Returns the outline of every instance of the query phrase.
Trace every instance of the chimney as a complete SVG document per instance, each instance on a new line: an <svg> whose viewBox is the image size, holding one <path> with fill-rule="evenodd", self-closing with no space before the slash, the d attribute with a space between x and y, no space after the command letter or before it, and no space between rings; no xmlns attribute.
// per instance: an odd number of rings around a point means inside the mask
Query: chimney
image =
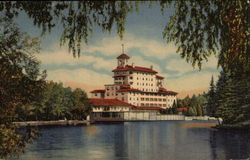
<svg viewBox="0 0 250 160"><path fill-rule="evenodd" d="M134 63L132 63L132 67L134 67Z"/></svg>
<svg viewBox="0 0 250 160"><path fill-rule="evenodd" d="M151 64L150 69L153 69L153 65L152 66Z"/></svg>

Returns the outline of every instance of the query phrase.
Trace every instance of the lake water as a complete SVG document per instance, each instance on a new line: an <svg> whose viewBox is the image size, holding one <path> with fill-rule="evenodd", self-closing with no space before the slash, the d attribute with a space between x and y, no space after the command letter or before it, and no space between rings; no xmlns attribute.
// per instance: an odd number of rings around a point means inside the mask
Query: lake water
<svg viewBox="0 0 250 160"><path fill-rule="evenodd" d="M41 130L42 135L33 144L29 145L25 153L17 159L28 160L106 160L213 160L236 159L245 159L250 158L250 133L235 131L217 131L219 130L209 128L212 123L197 121L156 121L154 122L128 122L116 124L95 124L88 126L64 126L42 127Z"/></svg>

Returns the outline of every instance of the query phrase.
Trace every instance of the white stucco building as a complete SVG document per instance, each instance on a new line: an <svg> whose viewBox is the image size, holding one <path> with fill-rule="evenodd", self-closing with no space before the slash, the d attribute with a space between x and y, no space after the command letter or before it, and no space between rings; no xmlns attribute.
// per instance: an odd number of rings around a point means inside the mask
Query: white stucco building
<svg viewBox="0 0 250 160"><path fill-rule="evenodd" d="M176 104L177 98L177 93L173 91L170 91L163 87L163 83L164 77L160 76L157 71L154 70L152 66L148 68L144 67L136 66L133 64L129 64L130 57L124 53L117 57L117 67L111 71L115 74L113 74L114 84L106 84L104 89L95 90L91 92L92 96L92 101L96 101L93 99L117 99L132 105L131 110L142 110L163 109L172 107L175 102Z"/></svg>

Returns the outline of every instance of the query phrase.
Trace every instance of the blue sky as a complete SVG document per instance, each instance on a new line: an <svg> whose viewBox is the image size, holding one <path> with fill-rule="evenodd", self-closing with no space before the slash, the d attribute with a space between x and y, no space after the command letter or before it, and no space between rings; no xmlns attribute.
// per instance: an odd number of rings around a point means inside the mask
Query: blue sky
<svg viewBox="0 0 250 160"><path fill-rule="evenodd" d="M146 6L140 7L139 13L133 13L128 15L126 25L126 29L123 40L120 39L116 33L116 29L114 28L111 33L102 33L99 28L95 28L93 33L90 35L88 45L82 44L82 49L80 58L73 58L72 54L68 53L67 45L60 47L59 39L62 32L62 27L59 25L51 31L52 32L42 37L41 46L41 53L36 56L41 62L42 68L47 70L48 75L47 79L57 81L73 87L79 87L88 91L97 88L102 88L104 84L110 84L113 82L111 70L116 67L116 57L122 52L121 44L124 44L125 48L125 53L131 57L130 62L140 66L149 67L153 65L154 69L158 71L160 75L165 76L165 86L167 89L176 91L180 93L180 98L188 94L196 93L208 90L210 79L213 74L216 80L218 73L217 66L217 60L214 56L209 59L208 63L204 63L202 70L200 72L196 67L195 69L177 54L176 53L176 47L172 44L167 44L162 37L162 32L165 26L168 21L173 9L169 9L162 15L160 10L160 6L155 4L150 9ZM28 33L32 36L40 36L41 30L34 26L25 14L23 14L16 20L22 30Z"/></svg>

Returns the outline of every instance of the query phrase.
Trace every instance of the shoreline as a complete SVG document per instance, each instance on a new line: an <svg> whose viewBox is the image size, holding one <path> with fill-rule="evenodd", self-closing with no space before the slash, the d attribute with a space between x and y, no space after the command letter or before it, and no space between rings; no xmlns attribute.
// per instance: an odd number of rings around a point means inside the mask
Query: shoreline
<svg viewBox="0 0 250 160"><path fill-rule="evenodd" d="M103 123L122 122L145 122L162 121L169 121L167 120L124 120L120 121L114 120L91 120L93 121L87 120L53 120L51 121L31 121L13 122L13 124L14 124L21 127L32 126L50 126L57 125L68 126L85 125L89 125L93 123ZM210 121L215 119L209 119L199 118L195 117L197 118L186 119L185 117L184 121L193 121L200 120L205 122L206 121ZM171 121L180 121L178 120L168 120Z"/></svg>
<svg viewBox="0 0 250 160"><path fill-rule="evenodd" d="M29 126L42 126L63 125L90 125L90 121L86 120L56 120L52 121L32 121L16 122L12 122L15 124L22 127Z"/></svg>

